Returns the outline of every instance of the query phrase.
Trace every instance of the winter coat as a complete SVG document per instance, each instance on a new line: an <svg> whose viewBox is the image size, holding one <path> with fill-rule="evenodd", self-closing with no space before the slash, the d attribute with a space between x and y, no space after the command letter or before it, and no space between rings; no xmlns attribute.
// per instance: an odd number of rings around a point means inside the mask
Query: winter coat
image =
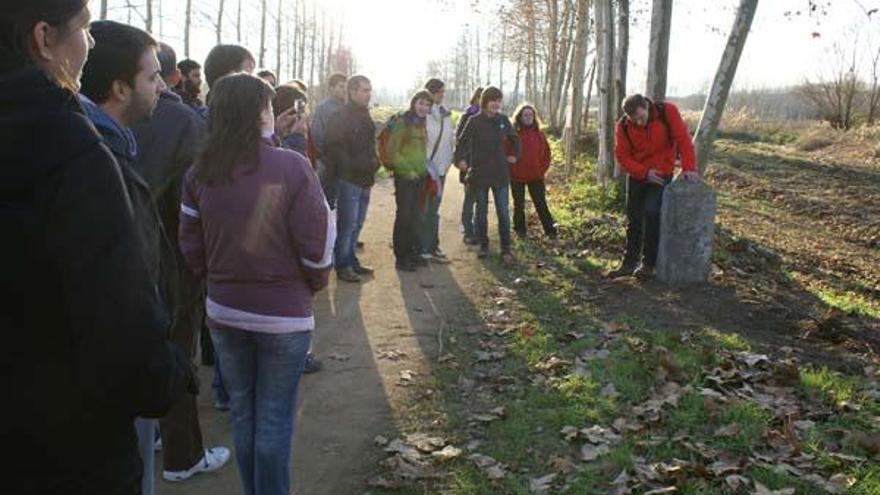
<svg viewBox="0 0 880 495"><path fill-rule="evenodd" d="M520 147L519 137L510 122L507 116L499 113L491 117L481 111L469 119L462 131L455 157L456 164L464 159L468 166L466 180L468 185L478 187L501 187L509 185L510 179L510 168L507 159L508 154L507 149L511 149L513 157L519 159Z"/></svg>
<svg viewBox="0 0 880 495"><path fill-rule="evenodd" d="M452 164L454 156L455 134L451 118L451 112L443 106L434 104L426 119L426 123L427 139L425 149L427 158L432 162L438 176L445 176ZM431 155L436 145L437 152L431 161ZM441 142L437 146L438 137Z"/></svg>
<svg viewBox="0 0 880 495"><path fill-rule="evenodd" d="M626 115L616 125L616 135L615 154L618 162L632 178L643 181L652 168L660 177L671 177L674 173L676 158L680 153L682 170L695 171L695 153L691 137L676 105L668 102L662 103L666 121L659 115L658 106L651 101L648 122L645 127L636 126Z"/></svg>
<svg viewBox="0 0 880 495"><path fill-rule="evenodd" d="M165 90L161 94L152 117L132 128L137 144L138 152L133 166L147 182L157 206L158 214L163 227L162 231L167 238L160 245L160 284L175 321L187 315L177 313L191 310L192 305L200 299L202 289L198 281L189 273L177 244L177 237L181 186L184 175L193 162L205 136L206 128L205 121L173 91Z"/></svg>
<svg viewBox="0 0 880 495"><path fill-rule="evenodd" d="M463 131L469 119L478 113L480 109L478 105L469 105L459 118L455 131L455 149L457 150L460 146L460 139ZM465 184L466 175L462 172L459 176L459 183ZM456 167L458 165L457 160L454 159Z"/></svg>
<svg viewBox="0 0 880 495"><path fill-rule="evenodd" d="M390 136L387 147L389 151L389 161L396 177L409 178L418 178L425 177L427 170L427 157L425 151L427 138L426 133L426 119L421 119L410 110L400 115L390 123Z"/></svg>
<svg viewBox="0 0 880 495"><path fill-rule="evenodd" d="M0 74L0 230L5 233L0 249L0 324L5 336L0 356L5 404L0 419L0 438L11 455L1 468L4 493L139 494L142 469L133 425L136 416L161 417L193 385L188 355L167 340L168 318L156 292L138 225L138 206L127 186L124 172L83 111L75 95L51 82L44 72L34 67Z"/></svg>
<svg viewBox="0 0 880 495"><path fill-rule="evenodd" d="M380 166L376 148L376 127L369 113L368 108L349 102L338 109L328 120L324 138L325 156L321 159L325 162L328 176L347 181L362 187L371 187L374 183L374 177Z"/></svg>
<svg viewBox="0 0 880 495"><path fill-rule="evenodd" d="M191 168L184 181L181 204L179 242L189 267L195 275L207 279L207 317L212 328L225 328L267 333L285 333L314 330L313 294L327 285L336 233L334 214L329 210L316 174L307 160L299 153L274 146L270 140L265 140L260 146L260 162L255 169L248 164L235 166L231 182L208 185L197 181L195 168Z"/></svg>
<svg viewBox="0 0 880 495"><path fill-rule="evenodd" d="M346 103L332 96L327 98L317 106L313 115L310 128L310 135L317 153L316 158L321 159L325 153L324 147L325 143L325 135L327 124L331 115Z"/></svg>
<svg viewBox="0 0 880 495"><path fill-rule="evenodd" d="M533 126L526 128L521 128L517 132L520 139L521 153L518 161L510 167L512 182L521 183L526 183L543 180L551 162L551 151L545 135L539 128Z"/></svg>

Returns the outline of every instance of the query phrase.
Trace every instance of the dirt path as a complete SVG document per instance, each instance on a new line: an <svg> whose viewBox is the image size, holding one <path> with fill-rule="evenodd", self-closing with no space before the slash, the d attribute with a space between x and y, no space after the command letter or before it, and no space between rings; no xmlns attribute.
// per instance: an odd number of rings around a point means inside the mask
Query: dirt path
<svg viewBox="0 0 880 495"><path fill-rule="evenodd" d="M435 265L415 273L396 272L390 244L394 211L393 184L387 179L374 187L367 223L361 237L367 247L360 255L362 262L377 269L375 277L362 284L337 284L333 276L329 289L320 294L317 301L315 349L326 365L320 373L304 377L302 382L295 445L294 476L297 495L340 495L359 494L366 491L365 480L373 471L381 453L372 443L377 434L393 438L408 413L400 405L420 389L401 384L401 372L408 370L422 376L430 375L432 364L437 362L439 347L438 334L449 325L466 325L478 318L467 294L476 294L480 274L485 272L483 267L461 242L458 219L463 191L455 177L451 177L444 198L441 215L441 244L454 263L450 265ZM218 495L239 493L237 471L233 460L219 472L198 476L184 483L172 484L161 480L161 457L159 453L156 463L156 494ZM208 386L199 401L206 446L222 445L232 447L231 431L226 414L213 410ZM202 383L210 383L211 368L203 367L201 373Z"/></svg>

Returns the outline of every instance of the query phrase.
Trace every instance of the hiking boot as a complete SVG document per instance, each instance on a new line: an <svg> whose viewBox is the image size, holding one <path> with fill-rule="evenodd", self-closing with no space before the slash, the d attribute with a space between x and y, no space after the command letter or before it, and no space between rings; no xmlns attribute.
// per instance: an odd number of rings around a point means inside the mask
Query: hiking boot
<svg viewBox="0 0 880 495"><path fill-rule="evenodd" d="M322 363L312 352L308 352L305 360L304 373L309 374L314 373L320 371L323 367Z"/></svg>
<svg viewBox="0 0 880 495"><path fill-rule="evenodd" d="M469 235L465 235L463 238L464 245L465 244L469 246L474 246L479 244L479 243L475 236Z"/></svg>
<svg viewBox="0 0 880 495"><path fill-rule="evenodd" d="M613 279L625 277L633 275L638 266L636 263L624 261L618 268L608 273L606 277Z"/></svg>
<svg viewBox="0 0 880 495"><path fill-rule="evenodd" d="M163 470L163 478L168 481L175 482L186 480L199 473L206 472L211 472L221 468L230 459L230 452L228 448L224 447L214 447L216 448L205 449L203 456L196 464L187 470L175 471Z"/></svg>
<svg viewBox="0 0 880 495"><path fill-rule="evenodd" d="M643 263L632 273L638 280L643 281L648 281L654 278L655 274L655 267L647 265Z"/></svg>
<svg viewBox="0 0 880 495"><path fill-rule="evenodd" d="M416 255L411 258L410 260L413 265L417 267L427 267L429 264L430 255ZM427 256L427 258L423 257Z"/></svg>
<svg viewBox="0 0 880 495"><path fill-rule="evenodd" d="M347 267L341 269L337 271L337 279L341 280L346 282L357 283L361 282L361 277L355 271L353 267Z"/></svg>
<svg viewBox="0 0 880 495"><path fill-rule="evenodd" d="M396 269L402 271L414 272L418 269L413 262L409 259L398 259L395 265Z"/></svg>
<svg viewBox="0 0 880 495"><path fill-rule="evenodd" d="M363 275L368 276L373 275L375 270L371 267L357 264L353 266L354 272L359 275Z"/></svg>
<svg viewBox="0 0 880 495"><path fill-rule="evenodd" d="M489 247L487 246L481 246L477 256L478 256L479 259L485 259L489 257Z"/></svg>

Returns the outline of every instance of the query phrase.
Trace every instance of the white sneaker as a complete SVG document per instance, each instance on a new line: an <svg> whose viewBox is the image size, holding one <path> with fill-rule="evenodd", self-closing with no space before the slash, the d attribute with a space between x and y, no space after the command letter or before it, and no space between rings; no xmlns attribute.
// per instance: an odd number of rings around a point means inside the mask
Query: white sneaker
<svg viewBox="0 0 880 495"><path fill-rule="evenodd" d="M223 447L217 447L206 449L203 457L194 466L187 470L177 471L163 471L163 479L174 482L186 480L198 473L205 472L212 472L222 467L230 459L230 449Z"/></svg>

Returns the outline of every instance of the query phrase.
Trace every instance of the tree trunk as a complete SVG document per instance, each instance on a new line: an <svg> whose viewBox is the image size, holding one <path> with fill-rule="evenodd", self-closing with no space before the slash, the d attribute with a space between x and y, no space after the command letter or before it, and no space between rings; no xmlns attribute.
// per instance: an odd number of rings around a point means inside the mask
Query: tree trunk
<svg viewBox="0 0 880 495"><path fill-rule="evenodd" d="M279 83L282 76L281 68L282 54L282 48L283 8L283 0L277 0L276 33L276 56L275 73Z"/></svg>
<svg viewBox="0 0 880 495"><path fill-rule="evenodd" d="M236 23L236 27L237 43L240 44L242 43L242 0L238 0L237 11Z"/></svg>
<svg viewBox="0 0 880 495"><path fill-rule="evenodd" d="M590 4L589 0L577 0L576 24L571 75L571 105L566 122L566 127L570 128L571 144L566 146L567 174L570 175L573 169L574 141L579 133L583 99L584 80L586 63L586 56L589 34L589 12Z"/></svg>
<svg viewBox="0 0 880 495"><path fill-rule="evenodd" d="M192 22L192 0L186 0L185 10L184 29L184 52L185 58L190 58L190 45Z"/></svg>
<svg viewBox="0 0 880 495"><path fill-rule="evenodd" d="M316 60L316 49L317 27L316 6L312 5L311 28L310 55L310 68L309 73L308 86L312 87L314 83L314 79Z"/></svg>
<svg viewBox="0 0 880 495"><path fill-rule="evenodd" d="M222 44L222 27L223 19L225 4L225 0L219 0L218 7L217 17L215 26L216 44Z"/></svg>
<svg viewBox="0 0 880 495"><path fill-rule="evenodd" d="M504 45L507 39L507 23L503 23L502 30L502 36L498 43L499 47L498 49L499 71L498 78L499 76L499 87L503 92L504 84L504 62L505 60ZM503 10L502 15L503 17Z"/></svg>
<svg viewBox="0 0 880 495"><path fill-rule="evenodd" d="M558 121L557 110L558 104L556 91L557 83L561 76L560 72L559 41L560 33L559 24L559 2L556 0L546 0L549 16L549 23L547 27L547 45L549 56L546 74L545 99L546 97L546 111L550 118L550 126L553 128L558 128Z"/></svg>
<svg viewBox="0 0 880 495"><path fill-rule="evenodd" d="M105 20L107 19L108 11L108 0L101 0L100 5L100 18L101 20Z"/></svg>
<svg viewBox="0 0 880 495"><path fill-rule="evenodd" d="M583 114L583 120L582 124L584 128L588 127L592 93L597 65L597 58L594 56L591 66L589 74L588 82L585 87L586 87L585 106Z"/></svg>
<svg viewBox="0 0 880 495"><path fill-rule="evenodd" d="M597 51L599 58L599 155L597 163L597 182L603 186L607 186L614 173L615 164L613 155L615 114L613 110L614 95L613 82L614 48L614 35L613 4L612 0L596 0L597 34Z"/></svg>
<svg viewBox="0 0 880 495"><path fill-rule="evenodd" d="M519 104L520 96L520 85L522 64L521 56L517 58L517 62L515 74L514 87L514 93L513 91L514 99L514 104L517 105Z"/></svg>
<svg viewBox="0 0 880 495"><path fill-rule="evenodd" d="M153 0L145 0L146 13L145 20L145 29L148 33L152 33L153 27Z"/></svg>
<svg viewBox="0 0 880 495"><path fill-rule="evenodd" d="M654 0L651 21L649 52L649 59L647 71L647 78L645 94L656 101L663 100L666 96L669 43L671 27L672 0Z"/></svg>
<svg viewBox="0 0 880 495"><path fill-rule="evenodd" d="M267 0L261 0L261 16L260 39L260 45L258 59L258 66L261 68L265 67L266 38L267 14L268 7Z"/></svg>
<svg viewBox="0 0 880 495"><path fill-rule="evenodd" d="M299 64L297 73L300 78L304 77L305 59L306 31L306 22L307 17L306 12L306 0L300 0L301 9L300 12L299 21L297 24L297 29L300 33L299 40Z"/></svg>
<svg viewBox="0 0 880 495"><path fill-rule="evenodd" d="M616 39L617 43L617 49L615 53L615 100L616 118L622 117L622 103L626 95L627 87L627 72L629 45L630 0L618 0L617 35Z"/></svg>
<svg viewBox="0 0 880 495"><path fill-rule="evenodd" d="M739 60L741 55L757 8L758 0L740 0L736 18L707 98L703 112L694 137L697 158L698 170L704 172L710 159L713 143L734 78Z"/></svg>

